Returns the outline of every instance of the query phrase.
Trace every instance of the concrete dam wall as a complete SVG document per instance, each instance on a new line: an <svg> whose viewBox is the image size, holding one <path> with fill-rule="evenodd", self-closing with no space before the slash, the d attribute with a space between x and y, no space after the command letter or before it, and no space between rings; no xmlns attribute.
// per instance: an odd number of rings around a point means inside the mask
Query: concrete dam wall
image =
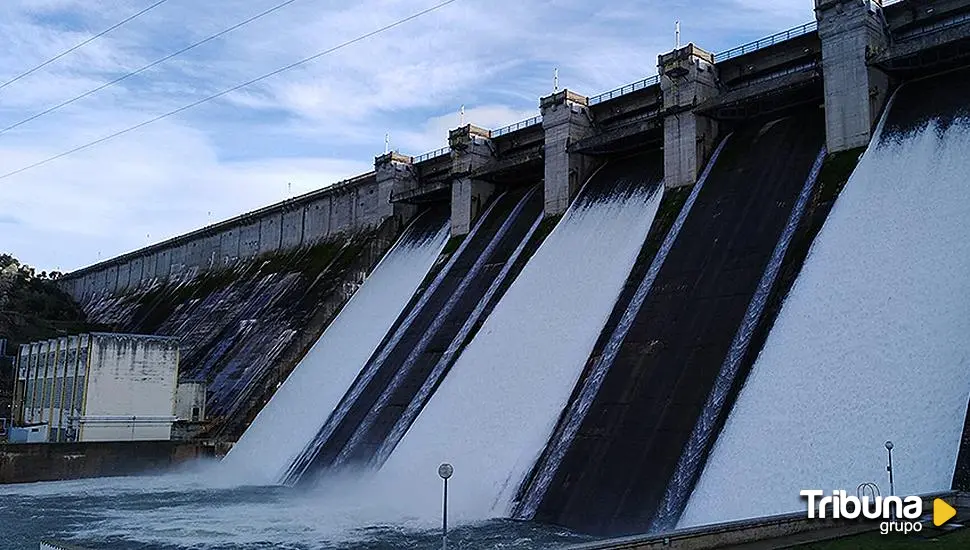
<svg viewBox="0 0 970 550"><path fill-rule="evenodd" d="M209 436L235 440L333 318L393 242L397 232L395 220L390 219L379 227L335 236L306 248L276 253L200 274L192 278L158 282L117 294L92 295L83 303L90 319L121 332L158 334L178 337L180 341L180 380L185 381L204 381L208 387L207 413L213 426Z"/></svg>
<svg viewBox="0 0 970 550"><path fill-rule="evenodd" d="M239 216L69 274L60 281L61 287L83 305L100 297L119 294L172 281L189 280L202 273L227 269L262 255L291 251L320 243L342 233L350 233L376 227L392 214L387 200L390 192L386 187L383 191L373 172L325 189Z"/></svg>

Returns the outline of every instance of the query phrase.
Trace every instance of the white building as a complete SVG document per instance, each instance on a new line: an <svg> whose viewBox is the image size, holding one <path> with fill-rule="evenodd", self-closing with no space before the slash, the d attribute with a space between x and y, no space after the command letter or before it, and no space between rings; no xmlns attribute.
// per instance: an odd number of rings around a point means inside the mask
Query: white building
<svg viewBox="0 0 970 550"><path fill-rule="evenodd" d="M95 333L21 345L18 361L18 377L14 398L14 419L21 425L46 424L50 429L50 441L92 441L167 440L171 438L171 426L174 421L178 374L179 350L178 339L153 336Z"/></svg>
<svg viewBox="0 0 970 550"><path fill-rule="evenodd" d="M207 394L207 388L206 384L199 382L183 382L178 385L176 394L175 409L175 415L178 421L191 422L200 422L205 420L205 409Z"/></svg>

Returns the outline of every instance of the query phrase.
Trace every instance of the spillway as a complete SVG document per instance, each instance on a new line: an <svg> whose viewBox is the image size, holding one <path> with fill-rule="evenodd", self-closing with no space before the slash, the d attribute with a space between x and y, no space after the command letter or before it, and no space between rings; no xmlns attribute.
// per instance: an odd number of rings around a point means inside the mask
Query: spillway
<svg viewBox="0 0 970 550"><path fill-rule="evenodd" d="M821 167L823 135L820 117L814 113L797 113L780 119L739 128L728 140L678 222L670 248L659 254L647 274L639 297L626 305L625 320L616 326L608 344L594 356L577 400L555 435L532 485L526 491L526 517L531 506L534 518L589 532L608 534L643 532L654 522L697 424L717 425L717 410L707 418L705 404L726 375L725 388L730 388L754 326L759 322L763 303L771 291L777 269ZM702 438L701 455L706 454L706 438Z"/></svg>
<svg viewBox="0 0 970 550"><path fill-rule="evenodd" d="M414 483L408 498L417 503L438 503L440 486L434 467L444 460L455 466L454 496L449 508L457 518L478 519L507 515L519 484L541 452L632 267L652 223L661 199L661 157L655 153L609 163L588 181L580 195L509 288L377 476L389 485L406 479Z"/></svg>
<svg viewBox="0 0 970 550"><path fill-rule="evenodd" d="M522 266L523 252L542 220L542 193L535 187L506 191L495 199L422 296L407 312L403 312L396 328L373 354L336 409L290 470L289 481L313 479L305 473L328 472L340 466L379 465L417 416L470 337L472 328L487 315Z"/></svg>
<svg viewBox="0 0 970 550"><path fill-rule="evenodd" d="M885 440L894 441L895 493L905 495L950 489L970 390L970 306L965 298L970 294L970 154L970 128L966 98L970 96L970 76L964 71L904 85L897 93L882 128L865 153L827 219L720 436L680 523L685 526L804 510L800 489L853 490L862 482L874 482L887 494Z"/></svg>
<svg viewBox="0 0 970 550"><path fill-rule="evenodd" d="M278 483L285 471L333 410L356 375L405 307L441 252L448 235L447 218L443 212L427 212L414 221L365 281L263 409L223 461L226 468L232 468L252 483Z"/></svg>

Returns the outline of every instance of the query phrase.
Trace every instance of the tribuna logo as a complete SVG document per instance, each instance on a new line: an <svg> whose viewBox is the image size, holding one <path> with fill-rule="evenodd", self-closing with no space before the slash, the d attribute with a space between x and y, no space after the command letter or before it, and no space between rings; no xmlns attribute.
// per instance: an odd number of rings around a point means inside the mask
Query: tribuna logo
<svg viewBox="0 0 970 550"><path fill-rule="evenodd" d="M905 533L921 531L923 524L919 521L923 514L923 500L916 496L899 497L895 496L884 497L878 496L873 497L867 496L858 497L849 495L843 490L834 490L831 495L825 496L823 490L801 490L800 495L807 499L807 515L808 519L842 518L852 520L862 518L882 521L880 528L880 533L898 532Z"/></svg>

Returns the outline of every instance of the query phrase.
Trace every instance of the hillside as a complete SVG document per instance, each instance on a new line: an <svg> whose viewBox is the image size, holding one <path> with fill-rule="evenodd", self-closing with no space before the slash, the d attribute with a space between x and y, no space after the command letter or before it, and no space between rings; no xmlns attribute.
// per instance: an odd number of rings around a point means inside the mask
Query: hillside
<svg viewBox="0 0 970 550"><path fill-rule="evenodd" d="M7 338L7 354L14 355L20 344L61 335L73 334L97 328L89 325L80 307L66 294L59 289L54 282L60 274L43 272L38 274L35 270L7 254L0 254L0 339Z"/></svg>

